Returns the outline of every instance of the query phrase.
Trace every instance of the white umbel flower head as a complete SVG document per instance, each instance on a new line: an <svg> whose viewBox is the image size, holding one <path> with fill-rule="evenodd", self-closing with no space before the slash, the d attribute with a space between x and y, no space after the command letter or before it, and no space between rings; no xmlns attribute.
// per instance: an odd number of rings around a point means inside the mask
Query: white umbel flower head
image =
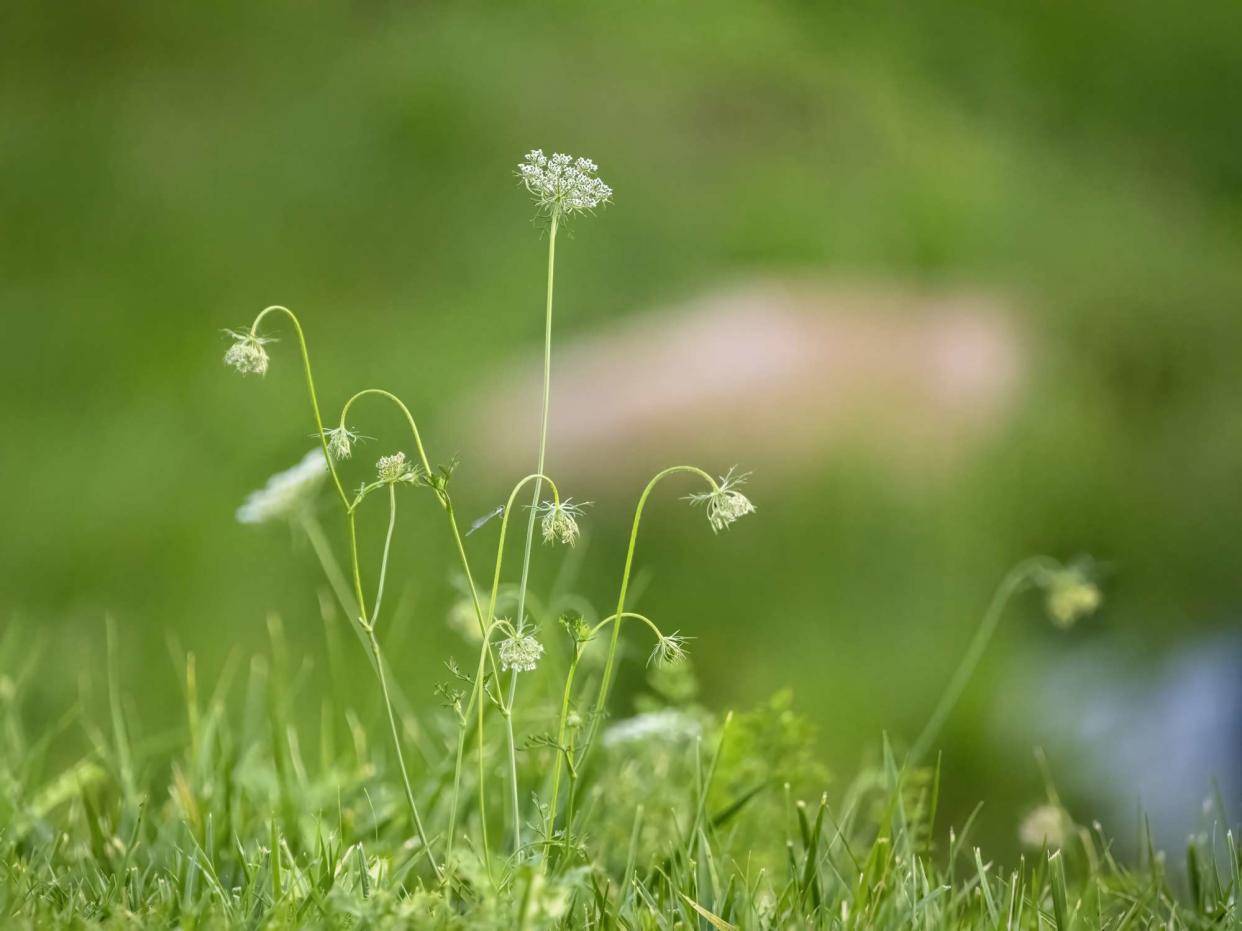
<svg viewBox="0 0 1242 931"><path fill-rule="evenodd" d="M248 331L225 330L234 340L223 357L224 362L242 374L252 374L265 375L269 365L269 357L263 345L272 340L259 337Z"/></svg>
<svg viewBox="0 0 1242 931"><path fill-rule="evenodd" d="M398 452L382 457L375 463L379 480L386 483L394 483L402 481L412 481L416 474L414 470L407 462L404 452Z"/></svg>
<svg viewBox="0 0 1242 931"><path fill-rule="evenodd" d="M543 645L520 627L513 631L511 636L500 642L498 649L502 671L528 672L535 670L544 650Z"/></svg>
<svg viewBox="0 0 1242 931"><path fill-rule="evenodd" d="M705 504L707 517L714 533L718 532L728 527L740 518L755 512L755 507L748 498L736 489L747 481L750 473L736 473L736 469L731 469L720 479L718 487L709 492L697 493L687 496L692 505Z"/></svg>
<svg viewBox="0 0 1242 931"><path fill-rule="evenodd" d="M597 176L598 166L589 159L558 153L548 157L540 150L532 150L517 167L517 174L541 210L551 215L564 215L590 211L610 202L613 190Z"/></svg>
<svg viewBox="0 0 1242 931"><path fill-rule="evenodd" d="M348 429L345 425L341 423L338 427L324 431L329 452L333 459L338 461L349 459L352 454L353 445L358 439L358 435Z"/></svg>
<svg viewBox="0 0 1242 931"><path fill-rule="evenodd" d="M236 518L240 523L257 524L280 518L289 518L308 505L322 484L328 472L322 449L316 448L306 454L300 462L291 468L271 476L264 487L250 494L236 513Z"/></svg>
<svg viewBox="0 0 1242 931"><path fill-rule="evenodd" d="M576 543L580 535L580 529L576 519L583 514L584 508L590 505L590 501L579 504L569 499L559 502L545 502L538 506L538 510L543 514L541 525L542 536L545 543L557 542L571 546Z"/></svg>

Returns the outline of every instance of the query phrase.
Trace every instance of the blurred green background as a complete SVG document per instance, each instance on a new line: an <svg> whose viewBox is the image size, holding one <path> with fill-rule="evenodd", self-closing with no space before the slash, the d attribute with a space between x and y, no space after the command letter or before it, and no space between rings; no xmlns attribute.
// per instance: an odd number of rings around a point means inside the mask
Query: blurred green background
<svg viewBox="0 0 1242 931"><path fill-rule="evenodd" d="M874 752L883 731L911 739L944 684L1001 574L1028 553L1092 554L1107 564L1104 611L1065 634L1047 624L1033 595L1019 602L945 735L947 809L956 820L985 799L984 834L1012 840L1017 815L1044 794L1031 744L1048 742L1051 769L1086 821L1112 798L1126 812L1137 791L1084 765L1065 711L1049 705L1048 683L1086 657L1085 694L1162 682L1169 657L1196 641L1234 646L1242 592L1242 417L1242 147L1242 21L1232 0L1195 3L743 3L712 4L52 3L10 6L0 32L0 312L7 349L0 377L5 423L0 466L8 486L0 576L0 623L45 644L36 711L51 721L102 673L103 614L117 617L126 689L148 734L178 724L178 649L194 650L208 680L229 655L267 650L266 612L279 611L297 653L323 665L315 562L278 527L238 527L232 513L246 492L302 455L311 429L291 339L275 344L273 372L262 382L224 370L222 328L243 326L267 303L287 303L303 316L328 409L362 384L386 385L412 401L440 462L466 445L446 412L499 367L540 364L545 242L511 173L531 147L591 155L618 195L602 215L578 222L560 250L557 345L566 345L625 315L754 275L873 281L914 289L982 288L1011 298L1035 352L1020 399L998 429L929 481L905 481L865 439L751 485L761 513L719 538L665 502L647 525L639 561L650 573L642 609L690 633L707 704L743 708L788 685L819 730L823 755L842 778ZM410 504L398 550L402 604L390 651L407 692L426 702L442 658L468 651L443 620L455 598L451 552L433 503ZM575 588L602 607L613 597L635 487L595 488L582 476L585 496L599 500ZM487 511L514 478L481 459L464 460L454 483L463 516ZM1219 736L1222 765L1237 770L1237 720ZM489 564L494 536L470 539L479 566ZM629 662L624 683L641 688L641 664ZM1206 792L1213 771L1185 775ZM396 430L376 415L365 431Z"/></svg>

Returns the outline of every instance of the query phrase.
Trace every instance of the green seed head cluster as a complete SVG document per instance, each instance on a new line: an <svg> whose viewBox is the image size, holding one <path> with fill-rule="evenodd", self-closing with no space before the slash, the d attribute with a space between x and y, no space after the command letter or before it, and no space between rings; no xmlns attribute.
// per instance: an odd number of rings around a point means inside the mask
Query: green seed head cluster
<svg viewBox="0 0 1242 931"><path fill-rule="evenodd" d="M598 167L592 160L559 153L546 157L542 150L532 150L517 167L517 174L541 210L551 215L565 215L592 210L610 202L613 190L597 176Z"/></svg>
<svg viewBox="0 0 1242 931"><path fill-rule="evenodd" d="M235 339L224 355L224 362L242 374L252 374L265 375L268 368L269 357L263 345L270 340L257 337L250 332L227 331Z"/></svg>

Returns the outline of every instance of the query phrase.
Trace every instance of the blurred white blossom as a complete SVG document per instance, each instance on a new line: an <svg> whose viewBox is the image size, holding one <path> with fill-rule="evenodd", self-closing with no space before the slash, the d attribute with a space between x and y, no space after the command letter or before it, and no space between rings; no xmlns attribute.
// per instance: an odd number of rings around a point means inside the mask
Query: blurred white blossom
<svg viewBox="0 0 1242 931"><path fill-rule="evenodd" d="M236 519L242 523L254 524L292 516L301 508L308 505L322 484L328 472L322 449L317 448L307 453L297 465L271 476L264 487L250 494L236 513Z"/></svg>

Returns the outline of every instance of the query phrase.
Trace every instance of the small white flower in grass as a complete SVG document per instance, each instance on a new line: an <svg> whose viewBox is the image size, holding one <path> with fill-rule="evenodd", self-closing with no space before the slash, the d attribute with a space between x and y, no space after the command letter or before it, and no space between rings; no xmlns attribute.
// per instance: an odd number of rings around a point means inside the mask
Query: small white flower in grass
<svg viewBox="0 0 1242 931"><path fill-rule="evenodd" d="M268 369L269 357L263 346L272 340L259 337L247 331L225 330L235 340L228 349L223 358L225 363L243 374L253 374L264 375Z"/></svg>
<svg viewBox="0 0 1242 931"><path fill-rule="evenodd" d="M649 658L648 665L657 664L670 665L684 661L687 655L685 647L689 638L681 636L677 631L670 635L660 637Z"/></svg>
<svg viewBox="0 0 1242 931"><path fill-rule="evenodd" d="M236 513L236 518L240 523L254 524L293 516L302 508L307 506L321 486L328 471L322 449L316 448L306 454L298 464L269 478L264 488L251 493Z"/></svg>
<svg viewBox="0 0 1242 931"><path fill-rule="evenodd" d="M519 627L511 636L500 642L498 649L502 671L527 672L535 670L538 662L544 651L543 646L532 636L526 634Z"/></svg>
<svg viewBox="0 0 1242 931"><path fill-rule="evenodd" d="M557 542L571 546L576 543L580 535L580 530L577 520L583 513L585 507L589 506L591 502L576 503L569 499L559 502L544 502L537 506L537 511L543 514L541 525L543 539L545 543Z"/></svg>
<svg viewBox="0 0 1242 931"><path fill-rule="evenodd" d="M1053 804L1043 804L1032 810L1023 820L1019 828L1019 840L1023 846L1033 849L1041 849L1046 846L1049 850L1061 849L1066 843L1073 827L1068 814L1060 807Z"/></svg>
<svg viewBox="0 0 1242 931"><path fill-rule="evenodd" d="M736 489L748 480L750 473L736 473L735 469L730 469L728 473L720 478L718 487L708 492L691 494L686 498L694 505L705 504L707 517L714 533L725 529L741 517L755 512L755 507L748 498Z"/></svg>
<svg viewBox="0 0 1242 931"><path fill-rule="evenodd" d="M381 482L390 483L414 481L417 476L416 470L408 464L404 452L396 452L396 453L382 457L377 461L376 466L378 477Z"/></svg>
<svg viewBox="0 0 1242 931"><path fill-rule="evenodd" d="M338 461L349 459L352 454L353 445L359 438L357 434L350 430L342 423L340 426L325 431L325 438L329 452L333 459Z"/></svg>
<svg viewBox="0 0 1242 931"><path fill-rule="evenodd" d="M598 167L592 160L558 153L548 157L539 149L527 154L517 168L517 174L541 210L551 215L565 215L592 210L611 201L613 190L597 176Z"/></svg>

